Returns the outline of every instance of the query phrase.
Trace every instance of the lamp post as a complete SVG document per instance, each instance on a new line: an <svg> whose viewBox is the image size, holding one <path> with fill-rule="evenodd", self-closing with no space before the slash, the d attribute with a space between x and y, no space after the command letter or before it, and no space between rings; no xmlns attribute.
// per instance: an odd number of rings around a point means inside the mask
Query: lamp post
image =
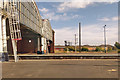
<svg viewBox="0 0 120 80"><path fill-rule="evenodd" d="M105 52L106 54L106 25L103 26L104 30L104 42Z"/></svg>

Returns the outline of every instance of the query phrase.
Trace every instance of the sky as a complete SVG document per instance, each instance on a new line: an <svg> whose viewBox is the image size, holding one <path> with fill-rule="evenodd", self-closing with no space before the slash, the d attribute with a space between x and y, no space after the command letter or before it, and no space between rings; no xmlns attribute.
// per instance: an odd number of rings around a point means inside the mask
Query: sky
<svg viewBox="0 0 120 80"><path fill-rule="evenodd" d="M78 35L78 30L79 22L81 23L82 33L82 45L99 45L104 44L104 35L103 30L104 32L103 26L106 25L106 32L107 40L107 44L114 45L115 42L118 41L118 3L116 2L74 2L70 1L72 2L36 2L41 16L43 17L41 18L49 19L52 27L54 29L55 33L55 44L58 45L64 45L64 41L70 41L74 46L75 40L75 34L77 34L77 38L79 38Z"/></svg>

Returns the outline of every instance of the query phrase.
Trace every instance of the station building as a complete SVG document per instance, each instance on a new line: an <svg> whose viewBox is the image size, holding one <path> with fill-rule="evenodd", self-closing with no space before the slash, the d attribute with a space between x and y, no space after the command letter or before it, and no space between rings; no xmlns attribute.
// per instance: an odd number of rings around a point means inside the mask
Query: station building
<svg viewBox="0 0 120 80"><path fill-rule="evenodd" d="M34 0L28 0L27 2L23 2L20 0L1 0L0 3L0 53L3 54L9 53L7 54L12 55L12 53L15 57L15 60L17 60L17 55L20 54L25 54L29 53L36 54L54 53L54 33L55 33L51 26L50 21L47 19L42 19L37 6Z"/></svg>

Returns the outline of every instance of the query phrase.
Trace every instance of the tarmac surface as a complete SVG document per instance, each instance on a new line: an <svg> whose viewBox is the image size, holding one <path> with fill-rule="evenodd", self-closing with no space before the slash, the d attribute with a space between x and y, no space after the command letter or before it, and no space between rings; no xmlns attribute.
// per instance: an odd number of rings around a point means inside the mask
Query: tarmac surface
<svg viewBox="0 0 120 80"><path fill-rule="evenodd" d="M2 77L5 78L118 78L118 62L120 62L116 59L80 59L70 60L62 59L60 60L33 60L35 61L29 60L23 60L16 63L14 62L6 62L2 63Z"/></svg>

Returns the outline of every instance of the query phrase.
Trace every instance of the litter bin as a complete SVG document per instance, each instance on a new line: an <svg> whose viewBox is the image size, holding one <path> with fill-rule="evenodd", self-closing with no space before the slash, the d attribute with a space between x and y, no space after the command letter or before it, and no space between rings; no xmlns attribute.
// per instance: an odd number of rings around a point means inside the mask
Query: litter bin
<svg viewBox="0 0 120 80"><path fill-rule="evenodd" d="M37 51L37 54L41 54L41 52L39 51Z"/></svg>
<svg viewBox="0 0 120 80"><path fill-rule="evenodd" d="M4 54L2 53L0 53L0 61L3 62L5 61Z"/></svg>
<svg viewBox="0 0 120 80"><path fill-rule="evenodd" d="M44 51L39 52L41 51L37 51L37 54L44 54Z"/></svg>
<svg viewBox="0 0 120 80"><path fill-rule="evenodd" d="M41 54L44 54L44 51L41 51Z"/></svg>
<svg viewBox="0 0 120 80"><path fill-rule="evenodd" d="M6 61L9 61L9 58L8 53L0 53L0 61L2 62Z"/></svg>
<svg viewBox="0 0 120 80"><path fill-rule="evenodd" d="M8 53L4 53L5 57L5 61L9 61L9 58Z"/></svg>

